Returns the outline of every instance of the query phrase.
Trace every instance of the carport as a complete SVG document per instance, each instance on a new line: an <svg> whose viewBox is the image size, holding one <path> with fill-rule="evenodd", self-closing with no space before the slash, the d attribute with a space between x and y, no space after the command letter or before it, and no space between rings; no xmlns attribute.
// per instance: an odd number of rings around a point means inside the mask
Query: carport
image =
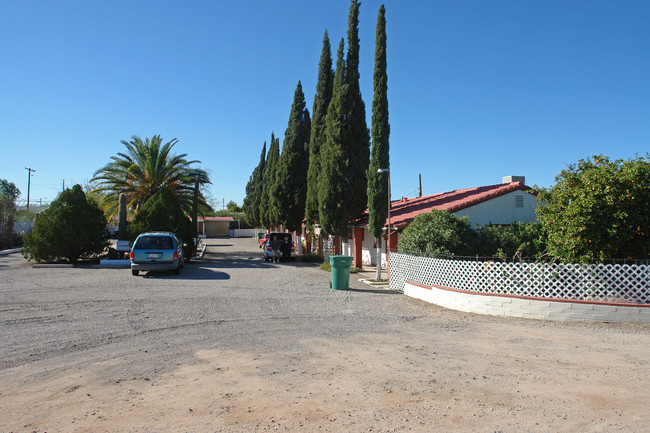
<svg viewBox="0 0 650 433"><path fill-rule="evenodd" d="M230 223L234 219L230 216L225 217L199 217L198 222L198 233L206 237L220 237L229 236Z"/></svg>

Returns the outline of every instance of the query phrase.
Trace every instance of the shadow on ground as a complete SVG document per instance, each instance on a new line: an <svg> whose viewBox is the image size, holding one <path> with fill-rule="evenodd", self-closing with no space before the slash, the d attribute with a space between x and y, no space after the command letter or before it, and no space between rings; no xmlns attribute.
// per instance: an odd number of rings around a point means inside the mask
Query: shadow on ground
<svg viewBox="0 0 650 433"><path fill-rule="evenodd" d="M141 272L141 275L147 278L156 278L182 280L227 280L231 278L228 273L220 271L216 261L208 260L203 260L199 261L192 261L186 264L181 270L179 275L175 275L171 272L161 271L155 271Z"/></svg>
<svg viewBox="0 0 650 433"><path fill-rule="evenodd" d="M386 289L376 289L354 288L350 288L349 291L356 292L366 293L370 293L386 295L401 295L402 293L398 291Z"/></svg>
<svg viewBox="0 0 650 433"><path fill-rule="evenodd" d="M204 257L205 262L218 269L234 269L243 268L266 269L271 269L280 266L305 266L310 265L299 261L299 259L289 262L283 261L277 264L270 261L265 261L261 253L257 254L248 252L241 252L243 253L225 254L206 254L205 259Z"/></svg>

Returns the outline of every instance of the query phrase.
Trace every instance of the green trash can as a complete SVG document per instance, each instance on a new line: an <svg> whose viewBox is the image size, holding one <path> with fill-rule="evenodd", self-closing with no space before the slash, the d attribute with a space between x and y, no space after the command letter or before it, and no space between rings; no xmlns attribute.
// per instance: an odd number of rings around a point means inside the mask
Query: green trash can
<svg viewBox="0 0 650 433"><path fill-rule="evenodd" d="M342 255L331 255L330 259L332 278L331 287L335 290L349 290L349 284L350 268L353 262L353 257Z"/></svg>

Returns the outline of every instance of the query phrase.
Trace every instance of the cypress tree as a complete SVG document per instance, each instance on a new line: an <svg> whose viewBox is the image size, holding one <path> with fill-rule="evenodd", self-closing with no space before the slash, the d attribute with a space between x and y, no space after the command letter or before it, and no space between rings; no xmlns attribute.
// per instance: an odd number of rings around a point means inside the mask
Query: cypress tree
<svg viewBox="0 0 650 433"><path fill-rule="evenodd" d="M313 115L312 122L309 146L309 165L307 177L307 190L305 216L308 226L312 226L319 221L318 194L318 181L320 169L320 152L326 138L325 131L325 125L327 110L332 97L333 79L331 52L331 47L327 31L325 31L323 39L323 45L319 64L318 79L314 100L312 114Z"/></svg>
<svg viewBox="0 0 650 433"><path fill-rule="evenodd" d="M270 228L278 224L279 221L278 212L272 199L272 192L279 155L279 139L276 139L272 132L271 138L271 142L268 153L262 181L262 191L260 203L260 221L264 227Z"/></svg>
<svg viewBox="0 0 650 433"><path fill-rule="evenodd" d="M260 204L263 187L263 177L266 160L266 142L265 140L263 147L259 163L252 173L246 186L246 196L243 205L243 209L247 223L252 226L257 226L261 225L260 214Z"/></svg>
<svg viewBox="0 0 650 433"><path fill-rule="evenodd" d="M341 39L337 53L336 70L334 78L333 93L327 112L325 128L326 138L320 153L321 168L318 185L319 216L321 227L329 234L346 236L348 231L349 213L346 207L349 197L349 184L348 171L350 163L345 141L345 133L348 127L349 86L344 83L345 67L345 62L343 57L344 41Z"/></svg>
<svg viewBox="0 0 650 433"><path fill-rule="evenodd" d="M285 134L282 151L277 165L273 190L273 199L278 210L279 220L288 231L296 231L300 229L304 216L307 187L307 175L309 160L309 146L311 123L309 112L306 108L305 97L299 80L294 93L294 100L292 104L287 128Z"/></svg>
<svg viewBox="0 0 650 433"><path fill-rule="evenodd" d="M261 210L260 205L263 189L263 177L266 164L266 142L265 140L262 151L260 155L260 161L257 168L252 206L252 215L254 219L256 226L260 225L261 219Z"/></svg>
<svg viewBox="0 0 650 433"><path fill-rule="evenodd" d="M382 229L386 223L388 200L388 177L386 173L377 173L379 168L389 168L389 138L390 128L388 117L387 78L385 15L385 9L383 4L379 10L376 33L375 62L373 77L374 97L373 95L371 132L372 138L372 153L368 173L368 193L369 231L378 241L378 247L381 243Z"/></svg>
<svg viewBox="0 0 650 433"><path fill-rule="evenodd" d="M326 135L325 150L321 150L321 175L319 179L324 184L319 186L319 207L321 224L327 233L347 238L349 231L349 222L362 215L367 205L367 174L370 152L369 146L370 140L365 118L365 106L360 93L358 68L359 60L358 18L360 3L356 0L352 0L349 15L347 63L343 61L343 41L339 47L333 93L326 119Z"/></svg>
<svg viewBox="0 0 650 433"><path fill-rule="evenodd" d="M346 134L345 142L348 147L349 165L347 172L350 179L348 194L349 203L347 204L350 221L359 217L365 212L367 204L367 180L366 175L370 157L370 138L366 120L365 105L360 91L359 78L359 37L358 32L360 3L356 0L352 0L349 15L349 23L347 35L348 47L345 76L345 82L349 87L349 124Z"/></svg>
<svg viewBox="0 0 650 433"><path fill-rule="evenodd" d="M118 240L122 241L127 240L127 195L123 193L119 193L119 211L118 216L119 220L118 231Z"/></svg>
<svg viewBox="0 0 650 433"><path fill-rule="evenodd" d="M369 231L376 238L377 258L376 281L381 278L381 243L382 229L387 219L388 195L388 173L377 173L380 168L389 168L389 139L390 127L388 119L387 78L385 12L384 4L379 8L376 31L375 64L373 75L373 83L372 122L371 126L372 144L371 160L368 171L368 211Z"/></svg>

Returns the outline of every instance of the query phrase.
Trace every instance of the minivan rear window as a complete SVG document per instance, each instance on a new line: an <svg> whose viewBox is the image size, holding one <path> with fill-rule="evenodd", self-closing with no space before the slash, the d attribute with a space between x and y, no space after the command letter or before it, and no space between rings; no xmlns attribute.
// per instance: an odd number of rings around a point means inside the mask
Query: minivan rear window
<svg viewBox="0 0 650 433"><path fill-rule="evenodd" d="M133 249L173 249L173 245L171 237L163 236L145 236L139 237Z"/></svg>

